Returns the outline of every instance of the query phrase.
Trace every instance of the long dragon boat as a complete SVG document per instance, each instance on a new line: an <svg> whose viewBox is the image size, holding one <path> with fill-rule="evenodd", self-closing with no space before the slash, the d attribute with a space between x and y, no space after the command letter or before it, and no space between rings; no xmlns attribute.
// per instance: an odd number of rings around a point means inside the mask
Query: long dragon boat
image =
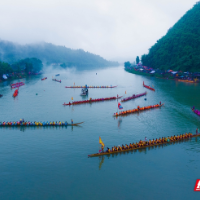
<svg viewBox="0 0 200 200"><path fill-rule="evenodd" d="M195 108L191 108L191 109L196 115L200 116L200 111L196 109L195 111Z"/></svg>
<svg viewBox="0 0 200 200"><path fill-rule="evenodd" d="M70 124L66 122L53 122L55 121L51 122L33 122L27 121L23 122L21 121L18 121L14 122L0 122L0 127L3 126L3 127L6 126L77 126L85 122L76 123L72 123Z"/></svg>
<svg viewBox="0 0 200 200"><path fill-rule="evenodd" d="M147 94L147 92L146 92L144 93L143 93L135 95L135 94L130 97L125 98L120 101L123 102L133 99L143 96Z"/></svg>
<svg viewBox="0 0 200 200"><path fill-rule="evenodd" d="M150 87L151 86L148 86L144 84L144 80L143 82L143 85L144 87L149 89L153 91L155 91L155 89Z"/></svg>
<svg viewBox="0 0 200 200"><path fill-rule="evenodd" d="M65 86L65 88L114 88L118 86L116 86Z"/></svg>
<svg viewBox="0 0 200 200"><path fill-rule="evenodd" d="M135 109L128 110L124 111L120 111L118 114L118 112L114 113L114 115L112 116L116 117L129 114L138 112L151 109L162 107L164 104L158 105L160 104L155 104L157 105L153 105L142 107L139 106Z"/></svg>
<svg viewBox="0 0 200 200"><path fill-rule="evenodd" d="M40 79L42 80L46 80L48 78L46 77L44 78Z"/></svg>
<svg viewBox="0 0 200 200"><path fill-rule="evenodd" d="M53 79L51 80L59 82L61 83L61 80Z"/></svg>
<svg viewBox="0 0 200 200"><path fill-rule="evenodd" d="M13 88L17 88L26 84L23 82L17 82L19 83L15 83L10 85L12 89Z"/></svg>
<svg viewBox="0 0 200 200"><path fill-rule="evenodd" d="M192 80L186 80L178 79L179 83L180 82L193 83L198 83L196 81Z"/></svg>
<svg viewBox="0 0 200 200"><path fill-rule="evenodd" d="M90 157L94 157L113 154L124 152L140 149L144 149L145 148L157 146L165 144L175 143L181 141L187 140L187 139L200 136L200 133L194 134L189 133L186 137L180 136L176 136L175 135L175 139L171 140L172 139L168 138L165 137L163 141L161 138L161 142L156 142L155 140L155 143L151 144L150 145L148 141L142 141L141 140L142 144L140 142L135 144L134 143L128 146L129 145L124 146L124 149L122 149L122 147L117 146L119 147L114 146L113 148L115 149L109 151L97 153L89 155L87 156ZM172 136L173 137L174 139L174 136Z"/></svg>
<svg viewBox="0 0 200 200"><path fill-rule="evenodd" d="M100 102L100 101L115 100L120 98L123 96L118 96L120 97L114 97L102 98L94 99L90 98L89 100L79 101L73 101L72 103L68 102L70 103L65 103L63 104L64 106L69 105L69 106L72 105L82 104L87 103Z"/></svg>

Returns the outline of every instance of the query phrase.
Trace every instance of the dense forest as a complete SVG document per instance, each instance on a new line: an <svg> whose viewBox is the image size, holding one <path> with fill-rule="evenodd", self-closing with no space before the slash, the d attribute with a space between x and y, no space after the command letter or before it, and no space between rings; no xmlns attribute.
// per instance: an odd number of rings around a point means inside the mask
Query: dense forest
<svg viewBox="0 0 200 200"><path fill-rule="evenodd" d="M193 8L188 11L173 27L169 29L166 35L160 39L149 49L149 54L141 56L141 60L144 66L148 66L155 69L157 68L165 70L168 69L184 71L189 71L191 72L200 71L200 2L197 2L193 7Z"/></svg>
<svg viewBox="0 0 200 200"><path fill-rule="evenodd" d="M22 59L34 57L40 59L43 63L48 65L51 64L58 64L65 68L66 67L71 67L75 66L79 69L91 69L110 66L115 66L119 64L116 62L107 61L98 55L93 54L80 49L79 50L75 50L68 48L64 46L57 46L50 43L42 43L25 45L21 45L6 41L0 40L0 61L5 62L12 64Z"/></svg>
<svg viewBox="0 0 200 200"><path fill-rule="evenodd" d="M5 74L9 74L14 72L17 73L22 73L22 72L26 74L38 73L43 67L42 61L36 58L27 58L25 59L19 60L19 61L12 64L11 64L4 62L0 62L0 79L2 79L2 75Z"/></svg>

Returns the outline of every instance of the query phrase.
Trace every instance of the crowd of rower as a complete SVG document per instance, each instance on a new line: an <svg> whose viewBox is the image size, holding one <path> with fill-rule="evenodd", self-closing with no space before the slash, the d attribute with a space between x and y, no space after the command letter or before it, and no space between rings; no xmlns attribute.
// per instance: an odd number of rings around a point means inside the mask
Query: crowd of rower
<svg viewBox="0 0 200 200"><path fill-rule="evenodd" d="M106 152L111 153L109 152L120 151L130 149L135 149L137 148L150 146L154 145L161 144L165 143L170 142L181 140L186 138L190 138L192 135L192 133L184 133L186 134L182 134L175 136L176 135L169 137L170 136L166 137L164 137L157 139L156 137L156 140L152 139L154 140L144 141L141 140L137 143L138 142L134 143L131 144L131 142L128 146L126 143L124 147L123 143L122 146L115 146L111 148L111 149L107 147L107 148ZM102 150L103 152L103 149Z"/></svg>
<svg viewBox="0 0 200 200"><path fill-rule="evenodd" d="M160 107L161 106L161 102L159 106L159 104L147 106L146 107L142 107L138 106L137 109L128 110L124 111L120 111L118 114L118 112L114 113L115 116L127 114L136 112L149 109L154 108Z"/></svg>

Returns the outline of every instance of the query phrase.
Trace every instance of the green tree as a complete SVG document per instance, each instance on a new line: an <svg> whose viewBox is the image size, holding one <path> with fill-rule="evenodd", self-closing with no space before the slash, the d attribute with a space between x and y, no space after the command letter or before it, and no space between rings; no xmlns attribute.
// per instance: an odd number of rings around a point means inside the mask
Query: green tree
<svg viewBox="0 0 200 200"><path fill-rule="evenodd" d="M140 60L139 61L139 56L137 56L136 59L136 64L138 64Z"/></svg>
<svg viewBox="0 0 200 200"><path fill-rule="evenodd" d="M130 67L131 65L132 64L128 61L124 63L124 67Z"/></svg>

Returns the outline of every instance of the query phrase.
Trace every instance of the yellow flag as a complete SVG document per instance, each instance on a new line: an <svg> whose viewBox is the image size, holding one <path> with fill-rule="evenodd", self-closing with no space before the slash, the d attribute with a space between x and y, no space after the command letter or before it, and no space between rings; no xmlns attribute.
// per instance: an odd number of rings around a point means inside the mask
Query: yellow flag
<svg viewBox="0 0 200 200"><path fill-rule="evenodd" d="M99 144L101 144L104 148L105 146L100 137L99 135Z"/></svg>
<svg viewBox="0 0 200 200"><path fill-rule="evenodd" d="M73 97L71 97L71 100L73 100Z"/></svg>

